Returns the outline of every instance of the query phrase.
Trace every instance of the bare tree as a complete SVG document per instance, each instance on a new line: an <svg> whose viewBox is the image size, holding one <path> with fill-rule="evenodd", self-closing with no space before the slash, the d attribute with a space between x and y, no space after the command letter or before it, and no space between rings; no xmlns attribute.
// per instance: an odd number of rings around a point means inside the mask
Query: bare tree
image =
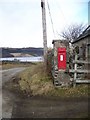
<svg viewBox="0 0 90 120"><path fill-rule="evenodd" d="M67 28L61 32L60 36L69 41L70 42L74 41L76 39L81 35L85 28L85 25L81 24L73 24L69 26Z"/></svg>

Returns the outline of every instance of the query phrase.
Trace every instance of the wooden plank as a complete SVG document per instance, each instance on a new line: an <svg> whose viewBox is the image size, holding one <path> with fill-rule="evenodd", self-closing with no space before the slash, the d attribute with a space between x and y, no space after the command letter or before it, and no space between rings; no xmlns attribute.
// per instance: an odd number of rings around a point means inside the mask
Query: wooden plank
<svg viewBox="0 0 90 120"><path fill-rule="evenodd" d="M77 63L86 64L90 64L90 62L88 61L77 60L73 60L73 63Z"/></svg>
<svg viewBox="0 0 90 120"><path fill-rule="evenodd" d="M72 73L76 73L74 72L79 73L90 73L90 70L83 70L77 69L79 70L70 69L69 72Z"/></svg>
<svg viewBox="0 0 90 120"><path fill-rule="evenodd" d="M90 80L80 80L76 79L76 83L90 83Z"/></svg>
<svg viewBox="0 0 90 120"><path fill-rule="evenodd" d="M77 72L74 72L74 80L73 87L77 86L76 85ZM77 71L77 63L75 63L74 66L74 70ZM75 61L77 61L77 54L75 57Z"/></svg>

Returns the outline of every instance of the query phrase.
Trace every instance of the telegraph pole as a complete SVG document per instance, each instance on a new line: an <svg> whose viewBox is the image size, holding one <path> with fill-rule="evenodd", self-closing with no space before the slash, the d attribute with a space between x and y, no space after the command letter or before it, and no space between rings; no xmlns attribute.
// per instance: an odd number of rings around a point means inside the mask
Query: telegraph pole
<svg viewBox="0 0 90 120"><path fill-rule="evenodd" d="M43 34L43 39L44 53L44 62L47 69L47 37L46 24L46 15L45 4L45 0L41 0L41 4L42 12L42 20Z"/></svg>

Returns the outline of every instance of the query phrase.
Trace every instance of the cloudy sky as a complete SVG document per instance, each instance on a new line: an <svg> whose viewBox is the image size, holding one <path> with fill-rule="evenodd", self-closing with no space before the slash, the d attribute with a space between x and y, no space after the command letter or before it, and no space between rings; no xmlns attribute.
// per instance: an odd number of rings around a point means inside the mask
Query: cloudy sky
<svg viewBox="0 0 90 120"><path fill-rule="evenodd" d="M42 23L42 19L41 4L41 0L0 0L0 47L23 47L43 47L43 42ZM55 34L53 34L52 26L49 15L47 4L47 0L45 0L46 4L46 10L47 28L47 39L48 47L51 47L52 45L52 40L55 39L60 39L59 33L63 30L69 25L74 23L77 24L81 23L86 24L88 23L88 1L90 0L48 0L52 17Z"/></svg>

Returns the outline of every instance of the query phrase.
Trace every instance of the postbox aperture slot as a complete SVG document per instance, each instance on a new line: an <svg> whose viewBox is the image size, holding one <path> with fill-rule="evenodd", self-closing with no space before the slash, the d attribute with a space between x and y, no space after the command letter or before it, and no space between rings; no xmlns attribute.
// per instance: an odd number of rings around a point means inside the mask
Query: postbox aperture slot
<svg viewBox="0 0 90 120"><path fill-rule="evenodd" d="M63 55L60 55L60 61L63 61L64 57L63 59Z"/></svg>

